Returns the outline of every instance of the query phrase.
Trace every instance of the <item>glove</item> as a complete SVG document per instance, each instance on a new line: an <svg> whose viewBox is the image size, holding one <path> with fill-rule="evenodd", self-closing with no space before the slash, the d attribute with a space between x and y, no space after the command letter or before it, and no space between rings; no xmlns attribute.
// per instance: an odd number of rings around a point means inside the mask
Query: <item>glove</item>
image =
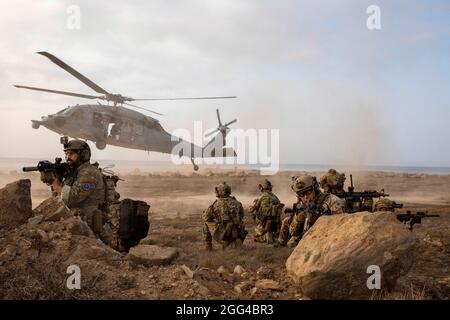
<svg viewBox="0 0 450 320"><path fill-rule="evenodd" d="M41 172L40 175L40 179L43 183L50 184L55 180L55 176L54 176L53 172Z"/></svg>

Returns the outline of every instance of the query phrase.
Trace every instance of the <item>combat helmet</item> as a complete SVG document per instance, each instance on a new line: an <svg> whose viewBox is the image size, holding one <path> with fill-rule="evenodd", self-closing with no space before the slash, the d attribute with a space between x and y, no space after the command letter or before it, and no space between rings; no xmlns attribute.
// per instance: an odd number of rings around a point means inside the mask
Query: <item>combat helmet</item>
<svg viewBox="0 0 450 320"><path fill-rule="evenodd" d="M265 190L272 191L272 186L271 182L267 179L266 178L262 184L258 184L258 186L261 191Z"/></svg>
<svg viewBox="0 0 450 320"><path fill-rule="evenodd" d="M320 186L327 192L329 191L328 188L337 189L343 188L346 178L344 173L340 173L338 172L334 169L329 169L325 174L321 176L320 181Z"/></svg>
<svg viewBox="0 0 450 320"><path fill-rule="evenodd" d="M86 141L78 140L72 140L65 143L64 144L64 152L69 151L73 151L77 152L80 157L80 162L85 162L90 160L91 155L91 151L89 146Z"/></svg>
<svg viewBox="0 0 450 320"><path fill-rule="evenodd" d="M392 211L392 213L395 209L395 205L397 204L393 201L387 198L382 198L375 203L375 211Z"/></svg>
<svg viewBox="0 0 450 320"><path fill-rule="evenodd" d="M312 190L317 190L318 188L318 183L316 179L316 177L309 175L304 175L302 176L294 176L292 177L291 186L292 190L298 194L299 195L303 194Z"/></svg>
<svg viewBox="0 0 450 320"><path fill-rule="evenodd" d="M223 183L219 183L215 188L215 192L217 197L221 198L225 198L231 195L231 187L225 182L221 182Z"/></svg>

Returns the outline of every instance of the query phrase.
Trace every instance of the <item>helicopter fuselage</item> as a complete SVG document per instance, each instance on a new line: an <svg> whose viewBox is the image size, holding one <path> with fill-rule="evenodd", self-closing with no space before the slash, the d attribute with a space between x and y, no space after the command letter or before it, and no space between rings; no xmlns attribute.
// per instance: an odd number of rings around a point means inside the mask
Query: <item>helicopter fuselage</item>
<svg viewBox="0 0 450 320"><path fill-rule="evenodd" d="M71 106L51 115L43 116L41 120L32 120L32 127L38 129L41 125L61 135L68 136L74 138L94 141L98 149L103 149L108 145L140 150L161 152L171 154L175 146L181 142L187 144L192 151L192 154L201 154L201 147L185 141L166 132L161 125L158 120L122 106L114 106L98 104L88 104L82 105Z"/></svg>

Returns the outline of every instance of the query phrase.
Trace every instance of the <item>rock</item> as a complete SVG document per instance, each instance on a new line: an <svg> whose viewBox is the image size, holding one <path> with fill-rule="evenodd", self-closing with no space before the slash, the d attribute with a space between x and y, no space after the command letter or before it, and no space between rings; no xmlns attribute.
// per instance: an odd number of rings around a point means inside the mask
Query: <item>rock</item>
<svg viewBox="0 0 450 320"><path fill-rule="evenodd" d="M49 237L45 231L41 229L37 229L36 231L37 233L40 237L42 241L47 242L49 241Z"/></svg>
<svg viewBox="0 0 450 320"><path fill-rule="evenodd" d="M194 277L194 273L190 268L183 264L182 266L181 264L181 268L188 277L188 278L192 279Z"/></svg>
<svg viewBox="0 0 450 320"><path fill-rule="evenodd" d="M51 240L55 238L56 233L53 231L52 231L48 232L49 241L50 240Z"/></svg>
<svg viewBox="0 0 450 320"><path fill-rule="evenodd" d="M415 234L406 229L404 225L397 220L394 214L385 212L370 213L366 212L351 214L343 214L320 217L314 225L305 235L287 260L286 265L288 274L298 286L303 294L312 299L369 299L374 291L367 288L367 281L373 272L367 270L369 266L378 266L381 271L381 288L389 291L393 289L398 278L409 270L413 262L413 257L412 253L417 241Z"/></svg>
<svg viewBox="0 0 450 320"><path fill-rule="evenodd" d="M199 285L197 289L197 291L199 294L203 296L207 296L211 294L210 290L206 287L202 285Z"/></svg>
<svg viewBox="0 0 450 320"><path fill-rule="evenodd" d="M274 272L271 268L264 266L261 267L256 270L257 276L260 279L268 278L272 278L274 274Z"/></svg>
<svg viewBox="0 0 450 320"><path fill-rule="evenodd" d="M255 287L259 289L265 290L269 290L282 291L282 289L279 283L276 281L269 279L260 279L262 280L258 280L255 284Z"/></svg>
<svg viewBox="0 0 450 320"><path fill-rule="evenodd" d="M151 245L155 243L154 242L150 237L151 236L147 236L147 237L140 240L139 244L147 245Z"/></svg>
<svg viewBox="0 0 450 320"><path fill-rule="evenodd" d="M178 249L171 247L161 247L154 245L140 245L131 248L127 257L129 259L137 263L142 264L146 266L161 265L166 265L171 263L178 255Z"/></svg>
<svg viewBox="0 0 450 320"><path fill-rule="evenodd" d="M5 249L0 254L0 262L5 262L13 260L17 253L17 248L11 245L7 245Z"/></svg>
<svg viewBox="0 0 450 320"><path fill-rule="evenodd" d="M8 184L3 188L0 189L0 229L4 228L9 229L15 228L24 223L32 216L31 187L31 181L28 179L23 179Z"/></svg>
<svg viewBox="0 0 450 320"><path fill-rule="evenodd" d="M93 236L93 233L89 226L88 226L86 222L82 221L79 217L73 217L64 221L64 225L67 231L68 230L72 235L87 236Z"/></svg>
<svg viewBox="0 0 450 320"><path fill-rule="evenodd" d="M28 223L31 225L35 225L39 224L43 219L45 217L41 214L39 215L38 215L34 217L28 219Z"/></svg>
<svg viewBox="0 0 450 320"><path fill-rule="evenodd" d="M224 268L225 267L221 265L217 270L217 272L220 274L225 273L228 271Z"/></svg>
<svg viewBox="0 0 450 320"><path fill-rule="evenodd" d="M235 267L233 272L238 275L240 275L245 272L245 270L242 266L238 265Z"/></svg>
<svg viewBox="0 0 450 320"><path fill-rule="evenodd" d="M50 197L41 203L32 211L35 216L39 215L43 215L45 221L59 221L63 218L70 218L70 211L60 198L56 197Z"/></svg>
<svg viewBox="0 0 450 320"><path fill-rule="evenodd" d="M244 281L244 282L238 284L234 286L234 289L237 293L242 294L244 290L245 291L248 290L252 287L252 283L248 281Z"/></svg>

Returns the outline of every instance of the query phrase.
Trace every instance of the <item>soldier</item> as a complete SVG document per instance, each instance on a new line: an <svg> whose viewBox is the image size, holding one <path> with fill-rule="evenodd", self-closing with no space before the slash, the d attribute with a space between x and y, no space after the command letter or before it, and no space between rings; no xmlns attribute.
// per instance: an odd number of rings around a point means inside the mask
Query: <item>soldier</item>
<svg viewBox="0 0 450 320"><path fill-rule="evenodd" d="M395 208L400 208L404 205L400 205L395 202L387 198L381 198L383 199L379 199L375 204L375 208L374 211L389 211L394 212L395 210Z"/></svg>
<svg viewBox="0 0 450 320"><path fill-rule="evenodd" d="M204 211L202 217L204 222L203 233L206 249L211 251L212 247L212 238L221 243L223 248L225 248L231 245L236 246L241 246L247 234L243 221L244 213L243 206L234 196L230 196L231 192L231 187L225 182L216 185L215 190L217 200Z"/></svg>
<svg viewBox="0 0 450 320"><path fill-rule="evenodd" d="M105 243L109 244L111 240L111 232L108 224L105 223L107 219L105 213L102 211L105 204L105 187L101 172L98 168L90 163L91 152L89 146L86 142L79 140L72 140L64 144L65 158L73 170L73 174L67 177L61 182L57 180L52 172L41 172L41 181L51 185L55 193L59 196L75 216L78 216L87 223L94 233L102 239Z"/></svg>
<svg viewBox="0 0 450 320"><path fill-rule="evenodd" d="M258 187L261 192L261 196L253 201L253 205L249 207L249 212L253 214L256 224L254 231L254 241L261 242L272 243L277 238L280 227L280 218L281 210L284 204L281 204L277 196L272 191L272 185L270 181L266 179L263 184L259 184Z"/></svg>
<svg viewBox="0 0 450 320"><path fill-rule="evenodd" d="M321 215L339 214L344 213L344 208L345 204L343 200L332 194L328 193L324 193L320 190L319 185L315 177L308 175L298 176L292 177L291 189L296 193L298 201L294 205L294 209L285 209L285 216L283 219L279 236L275 246L286 246L286 241L289 247L296 246L305 232L310 228Z"/></svg>
<svg viewBox="0 0 450 320"><path fill-rule="evenodd" d="M344 189L344 185L346 178L344 173L340 173L338 172L334 169L329 169L325 174L321 176L320 181L320 185L323 190L323 192L328 193L334 194L335 195L340 192L345 192Z"/></svg>

